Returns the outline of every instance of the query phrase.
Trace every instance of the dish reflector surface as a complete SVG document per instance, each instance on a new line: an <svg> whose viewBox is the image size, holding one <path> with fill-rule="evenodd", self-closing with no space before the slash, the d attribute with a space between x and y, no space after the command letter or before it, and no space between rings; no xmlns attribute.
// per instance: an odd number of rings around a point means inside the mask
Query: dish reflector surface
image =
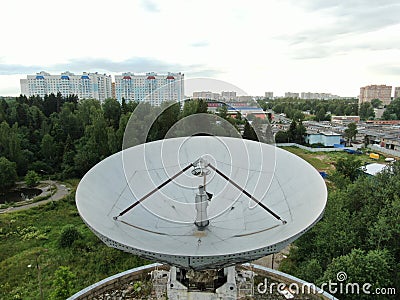
<svg viewBox="0 0 400 300"><path fill-rule="evenodd" d="M267 144L227 137L195 136L162 140L128 148L105 159L92 168L81 180L76 193L76 200L79 213L87 225L108 245L129 252L151 259L186 268L201 269L216 268L252 260L279 251L314 225L322 216L326 204L327 192L325 183L319 173L304 160L286 151ZM248 197L243 192L211 169L206 178L206 190L214 195L208 205L209 225L201 232L195 225L195 196L204 178L192 174L192 167L187 170L120 217L114 218L128 207L201 157L224 174L288 223L284 224Z"/></svg>

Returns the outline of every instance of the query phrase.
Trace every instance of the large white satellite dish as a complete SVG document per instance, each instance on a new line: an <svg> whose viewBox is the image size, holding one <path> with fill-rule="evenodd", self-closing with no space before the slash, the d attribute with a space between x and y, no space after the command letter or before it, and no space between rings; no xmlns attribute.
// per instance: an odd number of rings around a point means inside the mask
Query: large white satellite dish
<svg viewBox="0 0 400 300"><path fill-rule="evenodd" d="M203 136L172 138L140 145L120 151L100 162L85 175L77 188L76 201L80 215L93 232L108 245L153 260L188 269L202 270L219 268L256 259L280 250L311 228L323 215L327 197L326 185L318 172L304 160L286 151L267 144L227 137Z"/></svg>

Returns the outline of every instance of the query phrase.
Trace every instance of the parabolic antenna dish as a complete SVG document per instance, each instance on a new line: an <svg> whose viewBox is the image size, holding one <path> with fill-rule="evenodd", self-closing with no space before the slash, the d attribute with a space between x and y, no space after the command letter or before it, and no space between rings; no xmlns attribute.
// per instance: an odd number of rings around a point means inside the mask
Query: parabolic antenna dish
<svg viewBox="0 0 400 300"><path fill-rule="evenodd" d="M327 197L326 185L319 173L304 160L286 151L267 144L227 137L205 136L193 136L168 139L144 144L123 150L105 159L92 168L82 179L77 189L76 200L79 212L84 221L99 238L108 245L153 260L167 263L171 265L198 270L223 267L256 259L279 251L313 226L323 215ZM207 196L207 224L199 227L196 221L199 211L195 199L205 182Z"/></svg>

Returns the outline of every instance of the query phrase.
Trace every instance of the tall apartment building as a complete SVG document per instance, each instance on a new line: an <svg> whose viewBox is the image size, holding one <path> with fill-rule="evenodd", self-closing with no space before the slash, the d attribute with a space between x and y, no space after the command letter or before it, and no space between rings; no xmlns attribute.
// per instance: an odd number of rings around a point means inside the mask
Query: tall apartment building
<svg viewBox="0 0 400 300"><path fill-rule="evenodd" d="M400 98L400 87L395 87L394 94L394 99Z"/></svg>
<svg viewBox="0 0 400 300"><path fill-rule="evenodd" d="M115 99L116 99L116 93L115 86L115 82L112 82L111 88L112 94L112 98Z"/></svg>
<svg viewBox="0 0 400 300"><path fill-rule="evenodd" d="M221 94L221 98L224 100L237 100L237 97L236 92L232 91L222 91Z"/></svg>
<svg viewBox="0 0 400 300"><path fill-rule="evenodd" d="M180 73L156 74L158 73L151 72L144 75L128 72L121 75L115 75L115 90L116 98L120 103L123 97L127 101L146 101L153 105L158 106L165 101L177 101L179 102L184 100L184 74Z"/></svg>
<svg viewBox="0 0 400 300"><path fill-rule="evenodd" d="M111 85L112 83L111 75L84 72L82 75L76 75L70 72L65 72L58 75L52 75L46 72L42 71L34 75L27 75L27 79L20 79L21 93L27 96L33 96L38 95L42 97L51 93L56 94L59 92L64 96L73 95L71 94L77 95L79 99L96 99L102 101L112 97Z"/></svg>
<svg viewBox="0 0 400 300"><path fill-rule="evenodd" d="M391 100L391 96L392 86L380 85L368 85L370 86L361 87L360 90L359 101L359 105L366 102L370 102L374 99L378 99L382 101L384 105L386 105L390 104Z"/></svg>
<svg viewBox="0 0 400 300"><path fill-rule="evenodd" d="M285 92L285 98L299 98L299 93L287 92Z"/></svg>
<svg viewBox="0 0 400 300"><path fill-rule="evenodd" d="M265 92L265 96L264 97L269 99L273 99L273 92Z"/></svg>

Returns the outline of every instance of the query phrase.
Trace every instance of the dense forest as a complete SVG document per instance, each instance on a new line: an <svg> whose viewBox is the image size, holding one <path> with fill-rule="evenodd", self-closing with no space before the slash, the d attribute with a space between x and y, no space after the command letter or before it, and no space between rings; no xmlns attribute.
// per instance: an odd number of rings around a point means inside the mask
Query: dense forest
<svg viewBox="0 0 400 300"><path fill-rule="evenodd" d="M51 94L42 98L38 96L28 97L22 95L14 99L0 99L0 169L2 170L0 178L0 190L9 189L18 178L26 175L28 171L33 171L42 176L52 176L56 179L79 178L98 162L112 154L122 150L125 129L132 113L139 104L135 102L124 102L120 103L114 99L107 99L102 103L92 99L78 101L76 96L63 97L59 94ZM154 119L151 129L145 138L146 142L162 139L170 128L179 120L196 113L207 113L207 103L202 100L187 100L181 108L179 103L165 103L160 107L153 107L148 104L142 103L140 107L141 113L135 115L135 119L130 123L139 136L143 124L149 119ZM221 107L216 114L225 119L230 126L239 132L238 126L244 125L244 138L257 139L254 131L247 121L239 116L232 118L227 115L227 107ZM231 135L222 125L218 126L217 122L210 119L208 126L218 135Z"/></svg>
<svg viewBox="0 0 400 300"><path fill-rule="evenodd" d="M21 96L12 101L0 100L0 156L15 164L16 172L19 177L25 175L29 169L41 174L57 174L62 178L69 178L82 176L87 170L97 162L120 149L121 142L123 135L124 125L127 121L130 112L134 109L135 103L128 103L123 107L114 100L108 99L102 104L95 100L78 101L77 97L73 96L66 97L51 94L43 98Z"/></svg>
<svg viewBox="0 0 400 300"><path fill-rule="evenodd" d="M292 245L288 259L284 260L280 267L282 271L289 273L320 286L324 283L333 282L339 283L336 275L340 272L345 272L347 276L345 283L371 284L369 291L374 294L376 288L389 288L395 288L398 293L400 289L400 279L398 270L400 266L400 246L399 242L400 234L400 162L396 163L382 173L375 176L366 176L360 175L361 162L351 156L345 159L339 159L336 163L336 171L330 176L329 195L324 217L319 223ZM338 289L336 295L339 299L394 299L394 296L385 295L375 296L364 294L341 293Z"/></svg>

